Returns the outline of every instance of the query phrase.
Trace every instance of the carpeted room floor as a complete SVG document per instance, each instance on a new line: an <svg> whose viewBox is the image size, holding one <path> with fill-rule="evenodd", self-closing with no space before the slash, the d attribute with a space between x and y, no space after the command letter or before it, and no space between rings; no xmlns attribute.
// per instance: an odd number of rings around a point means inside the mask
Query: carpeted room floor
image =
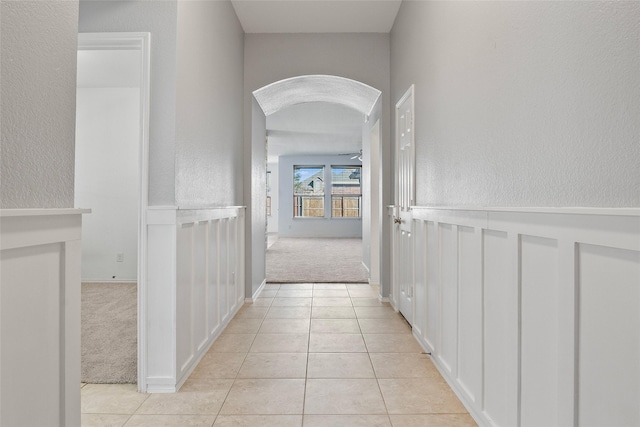
<svg viewBox="0 0 640 427"><path fill-rule="evenodd" d="M128 383L133 384L137 382L137 283L82 283L81 328L81 381L87 383Z"/></svg>
<svg viewBox="0 0 640 427"><path fill-rule="evenodd" d="M368 283L368 274L362 263L363 255L362 239L348 238L286 238L280 237L268 249L266 253L266 274L268 283Z"/></svg>

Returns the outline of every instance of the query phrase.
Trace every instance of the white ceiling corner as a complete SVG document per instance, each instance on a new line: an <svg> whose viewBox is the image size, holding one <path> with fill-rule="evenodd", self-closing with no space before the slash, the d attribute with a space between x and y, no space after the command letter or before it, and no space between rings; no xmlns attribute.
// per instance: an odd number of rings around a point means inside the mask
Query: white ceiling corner
<svg viewBox="0 0 640 427"><path fill-rule="evenodd" d="M390 33L402 0L231 0L231 1L245 33Z"/></svg>

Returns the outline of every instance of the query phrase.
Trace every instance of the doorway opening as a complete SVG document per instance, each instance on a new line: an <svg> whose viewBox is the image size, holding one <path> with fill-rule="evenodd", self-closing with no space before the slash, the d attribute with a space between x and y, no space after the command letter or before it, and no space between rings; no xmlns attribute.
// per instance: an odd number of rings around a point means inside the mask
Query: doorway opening
<svg viewBox="0 0 640 427"><path fill-rule="evenodd" d="M78 37L78 65L75 164L75 206L90 208L93 212L83 220L82 279L82 340L81 373L83 382L98 383L139 383L141 372L139 361L144 347L140 335L139 319L143 319L143 302L145 279L145 213L147 206L149 75L149 33L81 33Z"/></svg>
<svg viewBox="0 0 640 427"><path fill-rule="evenodd" d="M267 283L361 283L369 281L369 275L364 263L363 239L363 217L369 217L364 213L363 200L369 200L369 192L363 196L362 128L364 121L363 114L349 107L328 102L311 102L287 107L267 117L267 230L266 277Z"/></svg>
<svg viewBox="0 0 640 427"><path fill-rule="evenodd" d="M380 220L372 221L373 215L379 220L382 211L379 121L381 114L380 91L357 81L335 76L301 76L273 83L253 92L251 156L251 219L247 225L247 246L251 252L247 259L247 297L255 298L266 283L266 252L268 231L277 232L279 236L318 237L322 235L331 238L331 221L340 224L337 229L343 228L350 231L337 232L339 236L361 238L360 258L368 269L366 281L380 277L380 248L371 249L371 245L380 245ZM336 218L337 209L344 206L344 198L333 197L332 176L351 168L349 175L355 175L356 167L360 173L357 181L361 187L361 199L347 201L350 207L357 207L359 218ZM352 114L358 122L350 121L351 130L344 133L344 128L334 122L329 126L330 131L318 132L311 128L282 128L282 123L301 124L300 116L307 112L307 122L317 124L318 118L334 110L343 120L345 115ZM313 195L316 201L302 200L308 194L295 194L296 172L311 167L322 168L317 171L319 180L306 185L323 191ZM311 218L301 218L295 211L295 198L315 205L299 206L299 213L315 211ZM274 178L277 174L277 211L274 211ZM270 201L271 221L267 217L267 201ZM352 132L348 143L339 139ZM293 153L281 154L283 147L288 147ZM274 166L273 157L285 160ZM312 141L306 146L299 142L305 139ZM306 177L301 177L299 184L305 184ZM308 255L313 257L314 253L311 246ZM275 227L274 213L279 216ZM372 142L378 145L372 151ZM270 182L267 187L267 174Z"/></svg>

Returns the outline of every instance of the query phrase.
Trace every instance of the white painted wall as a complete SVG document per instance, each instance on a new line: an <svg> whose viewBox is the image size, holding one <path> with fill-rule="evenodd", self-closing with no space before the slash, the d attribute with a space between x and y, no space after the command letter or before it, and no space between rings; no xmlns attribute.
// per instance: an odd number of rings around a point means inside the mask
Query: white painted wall
<svg viewBox="0 0 640 427"><path fill-rule="evenodd" d="M246 216L246 255L245 274L247 279L246 288L246 298L253 298L266 280L266 248L267 244L266 227L266 197L244 199L251 214ZM251 112L246 116L251 126L250 135L253 140L248 146L249 152L245 154L245 163L249 162L248 169L252 176L244 182L250 186L248 195L261 193L266 195L266 118L256 99L252 95L251 100Z"/></svg>
<svg viewBox="0 0 640 427"><path fill-rule="evenodd" d="M2 177L0 185L0 208L69 207L73 206L75 88L76 84L76 66L78 1L59 2L55 1L22 2L2 1L1 6L1 76L1 145L0 150Z"/></svg>
<svg viewBox="0 0 640 427"><path fill-rule="evenodd" d="M82 281L137 281L139 182L140 88L78 88L77 97L75 206L92 209L91 215L87 215L83 224ZM124 254L124 262L117 262L116 253Z"/></svg>
<svg viewBox="0 0 640 427"><path fill-rule="evenodd" d="M81 0L80 5L78 32L151 32L151 83L149 137L149 205L174 205L176 200L175 179L176 150L175 146L176 128L176 74L177 4L176 0L158 1L105 1Z"/></svg>
<svg viewBox="0 0 640 427"><path fill-rule="evenodd" d="M243 55L244 33L229 1L180 1L178 5L177 46L176 147L176 201L179 206L235 206L243 204L243 91Z"/></svg>
<svg viewBox="0 0 640 427"><path fill-rule="evenodd" d="M331 218L331 198L330 194L331 188L331 166L347 166L351 165L362 166L362 162L351 160L349 156L281 156L279 163L279 237L350 237L355 238L362 237L362 218ZM324 166L325 198L325 217L320 218L293 218L293 168L297 165Z"/></svg>
<svg viewBox="0 0 640 427"><path fill-rule="evenodd" d="M267 169L270 173L270 191L269 195L271 196L271 216L267 218L267 231L270 233L278 233L279 209L279 167L278 163L267 163Z"/></svg>
<svg viewBox="0 0 640 427"><path fill-rule="evenodd" d="M383 204L389 204L391 200L390 157L390 68L389 61L390 55L388 34L245 34L245 79L244 83L245 117L250 117L252 92L268 84L294 76L323 74L340 76L359 81L382 91L382 111L381 124L383 171ZM251 145L251 122L245 121L245 145ZM389 268L383 267L381 282L389 283ZM387 241L389 234L389 223L383 222L383 232ZM245 182L245 200L250 196L250 183ZM389 249L385 246L382 258L389 259ZM250 160L246 158L244 167L248 167ZM250 153L251 147L245 147L245 153Z"/></svg>
<svg viewBox="0 0 640 427"><path fill-rule="evenodd" d="M388 259L383 262L380 257L382 241L382 237L379 232L382 228L383 221L382 216L384 211L381 201L380 168L370 168L368 181L371 187L370 198L367 204L372 208L368 223L369 232L367 233L367 224L363 224L363 236L368 235L368 244L365 246L363 240L363 257L369 268L370 274L370 284L380 284L380 266L390 261ZM369 149L363 152L370 160L368 164L380 164L380 124L379 120L375 120L373 127L364 131L369 133ZM383 287L381 295L388 295L389 290Z"/></svg>
<svg viewBox="0 0 640 427"><path fill-rule="evenodd" d="M567 206L640 206L640 129L637 124L640 113L640 25L640 2L432 2L404 1L391 34L391 71L392 101L397 101L412 83L416 88L417 203L421 205Z"/></svg>

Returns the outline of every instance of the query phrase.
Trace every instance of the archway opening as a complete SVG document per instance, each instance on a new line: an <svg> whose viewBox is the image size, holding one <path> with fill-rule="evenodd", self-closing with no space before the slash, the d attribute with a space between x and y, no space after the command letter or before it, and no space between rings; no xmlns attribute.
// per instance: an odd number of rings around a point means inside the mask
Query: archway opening
<svg viewBox="0 0 640 427"><path fill-rule="evenodd" d="M382 215L381 174L379 126L381 113L380 91L360 82L337 76L311 75L291 78L272 83L253 92L251 147L251 179L250 214L247 219L247 247L250 253L247 257L247 298L256 296L266 282L267 214L267 143L268 136L275 141L284 135L274 130L267 130L267 119L285 116L292 110L294 116L301 111L327 111L332 109L352 112L360 120L358 142L360 149L356 149L350 145L344 145L329 154L323 146L324 153L342 157L332 158L329 162L337 165L359 158L362 162L362 217L360 223L363 248L362 258L369 271L369 283L379 282L381 245L380 219ZM330 219L333 214L331 208L326 208L326 219ZM292 218L294 212L280 212ZM327 196L328 203L332 203L331 198ZM335 132L338 139L340 132ZM316 151L323 151L319 146Z"/></svg>

